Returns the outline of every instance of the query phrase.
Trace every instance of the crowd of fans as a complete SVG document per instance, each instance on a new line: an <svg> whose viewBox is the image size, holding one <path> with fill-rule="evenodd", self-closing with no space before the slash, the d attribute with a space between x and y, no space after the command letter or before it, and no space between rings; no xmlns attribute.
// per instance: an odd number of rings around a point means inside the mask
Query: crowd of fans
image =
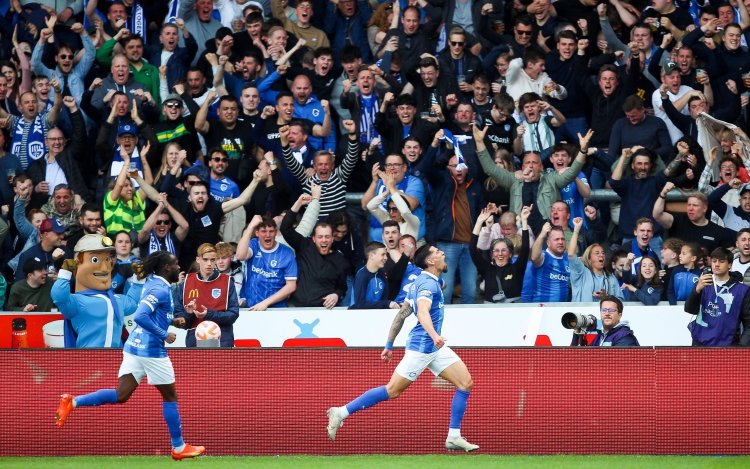
<svg viewBox="0 0 750 469"><path fill-rule="evenodd" d="M187 327L212 318L230 330L241 306L257 310L287 306L373 308L398 308L419 269L410 261L426 241L446 253L447 271L443 276L445 303L598 301L604 294L649 305L687 300L713 250L724 246L737 250L732 268L750 284L750 150L745 132L750 91L750 15L744 2L545 0L414 0L379 3L375 0L191 0L12 1L0 24L0 172L2 258L5 310L51 310L50 286L78 240L86 233L109 234L118 250L112 286L119 294L127 289L131 263L161 249L176 254L187 277L175 289L176 302L184 302L185 282L214 282L228 274L226 311L196 313ZM612 188L620 201L591 200L592 190ZM684 208L669 202L678 189L688 197ZM347 194L363 195L358 204L347 203Z"/></svg>

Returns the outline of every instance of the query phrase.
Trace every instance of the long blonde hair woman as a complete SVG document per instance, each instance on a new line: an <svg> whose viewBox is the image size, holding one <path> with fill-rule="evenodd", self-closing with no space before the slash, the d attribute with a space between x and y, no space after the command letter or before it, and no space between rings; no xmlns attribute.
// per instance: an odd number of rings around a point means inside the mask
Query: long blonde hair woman
<svg viewBox="0 0 750 469"><path fill-rule="evenodd" d="M165 177L169 171L174 175L176 179L179 179L183 169L189 168L190 164L187 159L187 154L177 142L170 142L164 148L161 165L154 179L153 183L149 181L153 186L161 191L159 187L159 181Z"/></svg>

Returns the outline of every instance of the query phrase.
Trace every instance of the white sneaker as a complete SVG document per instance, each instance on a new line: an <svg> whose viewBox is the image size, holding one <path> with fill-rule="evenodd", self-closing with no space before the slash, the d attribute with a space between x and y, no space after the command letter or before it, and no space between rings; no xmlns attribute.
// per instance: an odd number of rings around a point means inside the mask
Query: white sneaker
<svg viewBox="0 0 750 469"><path fill-rule="evenodd" d="M327 432L331 441L335 440L336 435L337 431L343 424L343 418L341 418L337 407L332 407L327 410L328 419Z"/></svg>
<svg viewBox="0 0 750 469"><path fill-rule="evenodd" d="M446 441L445 445L446 449L453 451L454 450L463 450L469 452L479 449L479 446L468 442L466 439L461 436L456 437L449 437Z"/></svg>

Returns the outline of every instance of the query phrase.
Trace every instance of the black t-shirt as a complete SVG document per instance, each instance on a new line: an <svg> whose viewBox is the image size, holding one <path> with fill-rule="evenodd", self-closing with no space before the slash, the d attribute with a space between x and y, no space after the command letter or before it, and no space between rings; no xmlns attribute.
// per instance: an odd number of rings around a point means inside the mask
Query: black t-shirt
<svg viewBox="0 0 750 469"><path fill-rule="evenodd" d="M205 136L206 145L209 150L214 147L219 147L225 151L229 157L229 165L225 175L235 181L241 180L240 175L240 164L242 160L250 161L254 161L251 151L252 143L249 138L252 133L252 124L248 121L238 121L233 129L228 129L218 121L214 121L210 125L209 131Z"/></svg>
<svg viewBox="0 0 750 469"><path fill-rule="evenodd" d="M734 245L735 240L730 231L710 221L704 226L698 226L691 222L685 214L679 214L674 216L674 220L670 230L670 236L679 238L686 242L694 242L705 248L709 254L717 247L730 247Z"/></svg>
<svg viewBox="0 0 750 469"><path fill-rule="evenodd" d="M642 22L648 18L655 18L659 20L663 17L668 18L674 26L681 30L685 30L687 26L694 24L692 17L688 11L682 8L677 7L674 11L668 14L662 14L652 8L649 8L644 11L640 21ZM669 32L669 31L661 25L656 31L654 39L655 44L659 45L664 35Z"/></svg>
<svg viewBox="0 0 750 469"><path fill-rule="evenodd" d="M220 203L216 202L209 194L205 209L201 212L196 212L190 203L185 210L181 212L186 216L189 226L188 234L183 243L180 258L180 264L183 269L187 269L196 255L197 249L202 243L215 243L219 241L219 233L220 225L224 212Z"/></svg>
<svg viewBox="0 0 750 469"><path fill-rule="evenodd" d="M517 125L512 118L507 118L503 123L493 123L489 128L485 137L485 144L488 149L493 148L492 144L495 144L499 148L504 148L512 154L513 152L513 141L516 135L516 129ZM491 150L489 154L494 154Z"/></svg>

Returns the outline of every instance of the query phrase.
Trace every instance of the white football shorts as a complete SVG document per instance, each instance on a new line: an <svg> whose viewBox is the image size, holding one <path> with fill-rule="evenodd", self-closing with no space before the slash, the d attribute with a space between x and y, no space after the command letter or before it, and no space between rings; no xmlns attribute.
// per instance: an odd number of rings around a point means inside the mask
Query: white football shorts
<svg viewBox="0 0 750 469"><path fill-rule="evenodd" d="M142 357L123 352L123 359L118 374L118 378L131 373L139 384L144 376L147 376L149 385L158 385L171 384L175 383L175 373L171 361L169 357Z"/></svg>
<svg viewBox="0 0 750 469"><path fill-rule="evenodd" d="M406 350L404 357L396 367L395 372L406 379L414 382L427 367L434 375L438 375L452 364L461 360L456 353L447 346L443 346L435 352L429 354L408 350Z"/></svg>

